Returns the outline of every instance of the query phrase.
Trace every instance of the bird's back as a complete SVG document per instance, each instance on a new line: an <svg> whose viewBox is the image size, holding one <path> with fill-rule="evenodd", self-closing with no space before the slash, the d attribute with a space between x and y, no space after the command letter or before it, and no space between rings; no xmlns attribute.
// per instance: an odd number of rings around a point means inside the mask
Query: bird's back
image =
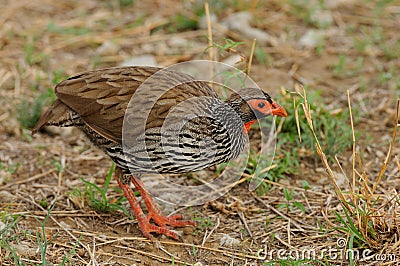
<svg viewBox="0 0 400 266"><path fill-rule="evenodd" d="M113 141L121 143L124 117L132 97L141 85L146 81L145 85L140 94L141 99L133 99L134 103L139 103L146 107L151 104L152 108L146 122L146 128L161 126L170 109L180 103L192 97L198 97L202 96L218 98L217 94L204 82L196 81L189 75L172 71L164 70L154 67L116 67L118 68L100 69L75 75L59 83L55 89L57 100L41 117L38 121L32 132L36 133L40 128L46 125L70 126L73 119L80 119L93 130L102 136ZM140 106L136 106L136 111L140 112ZM168 88L171 84L176 86ZM151 102L154 98L157 102Z"/></svg>
<svg viewBox="0 0 400 266"><path fill-rule="evenodd" d="M222 133L213 136L212 122L209 117L201 117L201 114L210 115L207 105L210 101L220 101L215 91L204 82L194 80L190 75L151 67L121 67L117 68L103 69L78 74L63 81L56 86L55 92L58 99L42 116L33 130L33 134L45 125L68 126L78 126L94 144L103 150L122 168L137 168L139 172L147 170L151 166L159 172L171 172L175 173L201 169L213 164L227 160L226 151L229 147L226 143L226 136ZM179 110L172 116L177 120L191 121L177 131L176 125L168 127L164 125L165 120L172 110ZM130 140L142 139L144 146L129 142L124 143L127 149L123 150L123 140L126 136ZM143 123L143 130L137 125L137 119ZM190 101L205 98L194 103ZM143 159L142 154L146 154L147 158ZM126 155L132 157L127 160ZM179 155L175 152L180 149ZM192 117L200 114L200 117ZM163 133L163 125L166 129ZM162 134L165 138L163 143Z"/></svg>

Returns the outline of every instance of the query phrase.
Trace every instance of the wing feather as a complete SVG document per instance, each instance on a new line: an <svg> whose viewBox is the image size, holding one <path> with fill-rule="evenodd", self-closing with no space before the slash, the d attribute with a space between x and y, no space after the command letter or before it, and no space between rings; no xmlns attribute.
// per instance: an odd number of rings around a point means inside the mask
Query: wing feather
<svg viewBox="0 0 400 266"><path fill-rule="evenodd" d="M56 94L60 101L77 113L87 125L99 134L113 141L122 143L122 131L125 112L131 98L137 89L144 81L155 73L161 68L147 67L121 67L116 68L102 69L78 74L63 81L56 86L55 90ZM162 125L165 118L172 107L190 97L203 96L217 97L217 95L205 82L194 81L193 77L180 73L171 71L162 75L174 82L180 82L185 83L167 91L161 96L155 104L150 101L146 103L146 99L143 100L144 104L152 104L153 106L146 124L146 128ZM153 84L146 93L156 93L160 84ZM187 85L189 81L190 86Z"/></svg>

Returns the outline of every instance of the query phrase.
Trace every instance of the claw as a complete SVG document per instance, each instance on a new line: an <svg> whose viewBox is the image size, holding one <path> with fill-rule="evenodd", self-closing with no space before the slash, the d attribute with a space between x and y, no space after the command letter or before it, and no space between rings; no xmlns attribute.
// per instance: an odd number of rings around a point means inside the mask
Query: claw
<svg viewBox="0 0 400 266"><path fill-rule="evenodd" d="M151 218L157 225L158 225L162 227L168 227L166 226L174 227L195 226L196 226L195 222L194 221L186 220L181 220L182 216L178 214L177 215L169 216L164 216L159 213L156 210L152 209L154 210L149 210L148 219L149 222Z"/></svg>
<svg viewBox="0 0 400 266"><path fill-rule="evenodd" d="M147 221L143 221L137 224L139 224L139 227L145 237L151 240L153 240L153 236L150 233L152 232L163 235L171 237L177 240L181 240L181 236L171 230L170 230L166 228L157 226L152 224Z"/></svg>
<svg viewBox="0 0 400 266"><path fill-rule="evenodd" d="M161 212L155 204L153 199L149 193L144 187L143 182L139 179L132 175L131 181L139 191L145 203L148 210L148 221L152 220L158 225L162 227L166 227L168 226L173 227L196 226L195 222L190 220L186 221L187 220L181 220L182 216L178 214L170 216L165 216L161 214Z"/></svg>
<svg viewBox="0 0 400 266"><path fill-rule="evenodd" d="M183 227L188 225L195 226L195 222L182 220L182 216L178 214L170 216L163 216L155 204L153 200L149 194L142 185L141 181L132 176L132 180L134 184L141 194L144 201L149 211L147 217L146 216L141 208L139 203L136 198L129 184L123 184L120 179L117 175L117 180L119 185L128 201L133 211L138 222L139 228L145 237L151 240L153 240L151 233L155 233L165 235L178 240L182 241L182 237L176 233L169 229L169 227ZM153 220L157 225L151 224L149 220Z"/></svg>

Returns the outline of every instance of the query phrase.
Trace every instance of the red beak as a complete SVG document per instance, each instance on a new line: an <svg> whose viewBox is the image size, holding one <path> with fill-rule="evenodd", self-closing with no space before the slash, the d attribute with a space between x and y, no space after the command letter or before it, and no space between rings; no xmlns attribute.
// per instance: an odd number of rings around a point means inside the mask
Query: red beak
<svg viewBox="0 0 400 266"><path fill-rule="evenodd" d="M274 102L272 112L271 111L272 115L274 115L283 117L287 117L287 113L285 109L280 105L278 103Z"/></svg>

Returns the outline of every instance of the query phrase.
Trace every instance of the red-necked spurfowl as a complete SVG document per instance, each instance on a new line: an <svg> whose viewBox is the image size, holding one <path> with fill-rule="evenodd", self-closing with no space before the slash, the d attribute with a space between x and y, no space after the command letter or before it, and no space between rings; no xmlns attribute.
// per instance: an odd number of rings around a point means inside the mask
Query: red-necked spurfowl
<svg viewBox="0 0 400 266"><path fill-rule="evenodd" d="M151 232L166 235L177 239L178 235L168 228L195 225L194 221L183 221L180 214L167 217L162 215L142 183L137 177L140 173L155 172L162 173L183 173L200 170L210 166L228 161L238 156L246 144L248 130L257 119L270 115L287 116L285 109L275 102L268 94L257 89L249 88L241 89L239 93L234 92L226 101L222 101L217 94L205 81L195 81L193 77L179 72L171 71L153 67L121 67L90 71L75 75L59 83L55 88L57 99L54 103L41 117L31 133L33 134L46 125L63 126L74 126L82 130L92 143L104 151L116 164L115 174L119 185L128 200L137 219L140 230L148 238L152 238ZM152 99L155 93L159 93L163 83L180 84L157 96L156 101L148 103L151 107L140 137L145 145L129 147L126 152L123 148L123 138L124 116L129 105L137 115L139 110L129 104L138 87L156 72L161 73L150 82L138 97ZM162 131L164 120L176 106L190 99L199 97L203 100L190 106L190 110L182 108L191 114L202 113L197 117L186 117L176 140L168 143L168 126ZM141 194L148 211L147 217L143 212L130 186L131 181ZM142 158L144 150L148 158ZM150 223L151 219L156 224Z"/></svg>

